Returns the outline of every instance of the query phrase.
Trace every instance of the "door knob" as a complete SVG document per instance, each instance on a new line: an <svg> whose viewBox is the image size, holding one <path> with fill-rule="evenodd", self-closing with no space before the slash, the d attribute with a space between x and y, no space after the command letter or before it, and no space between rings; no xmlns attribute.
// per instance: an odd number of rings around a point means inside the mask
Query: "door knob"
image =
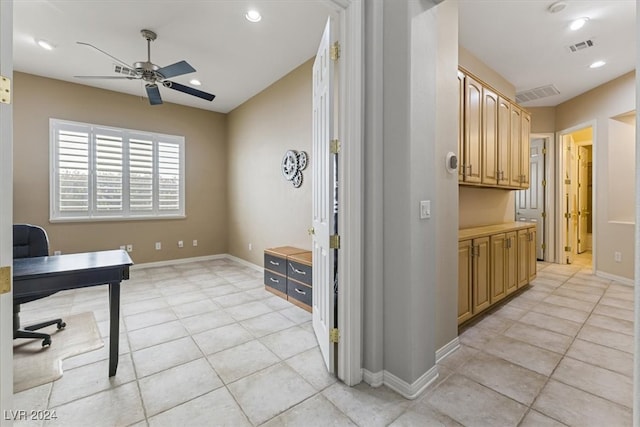
<svg viewBox="0 0 640 427"><path fill-rule="evenodd" d="M311 226L308 230L308 233L310 236L315 234L315 229L312 227Z"/></svg>

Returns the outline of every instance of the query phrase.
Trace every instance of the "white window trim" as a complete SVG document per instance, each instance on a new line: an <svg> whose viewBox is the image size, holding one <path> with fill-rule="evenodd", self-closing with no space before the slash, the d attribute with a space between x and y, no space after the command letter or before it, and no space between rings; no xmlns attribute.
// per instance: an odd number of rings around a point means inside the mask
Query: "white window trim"
<svg viewBox="0 0 640 427"><path fill-rule="evenodd" d="M49 128L50 134L49 154L50 160L50 212L49 219L50 223L64 222L121 221L142 220L175 219L185 219L186 194L185 189L186 174L185 167L186 149L184 136L171 135L114 127L50 118ZM58 128L80 127L87 130L90 138L89 149L89 211L85 214L79 214L75 212L59 212L59 199L57 190L59 177L57 161L58 157L58 146L56 136ZM123 138L123 174L122 189L123 205L122 210L111 212L104 211L98 212L92 211L92 207L95 203L95 135L97 130L111 134L117 134ZM129 169L130 163L128 145L130 139L142 139L151 140L153 144L153 207L151 211L132 212L129 208ZM179 209L168 211L160 210L158 206L159 195L158 152L158 146L160 142L167 142L177 144L180 152L179 159L180 176L179 189Z"/></svg>

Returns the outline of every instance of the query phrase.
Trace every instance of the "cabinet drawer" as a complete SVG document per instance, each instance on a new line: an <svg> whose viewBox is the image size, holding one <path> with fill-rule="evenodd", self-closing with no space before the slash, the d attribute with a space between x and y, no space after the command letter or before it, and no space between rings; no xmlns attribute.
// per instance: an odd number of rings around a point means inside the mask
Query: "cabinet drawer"
<svg viewBox="0 0 640 427"><path fill-rule="evenodd" d="M286 260L284 258L280 258L266 253L264 255L264 268L281 274L286 276L287 270Z"/></svg>
<svg viewBox="0 0 640 427"><path fill-rule="evenodd" d="M310 286L312 285L312 267L304 264L289 260L287 262L287 272L288 278L296 280Z"/></svg>
<svg viewBox="0 0 640 427"><path fill-rule="evenodd" d="M300 302L309 306L313 305L312 304L312 288L298 282L290 280L287 280L287 295L291 298L293 298Z"/></svg>
<svg viewBox="0 0 640 427"><path fill-rule="evenodd" d="M285 294L287 293L287 280L285 277L267 270L264 270L264 285L277 290Z"/></svg>

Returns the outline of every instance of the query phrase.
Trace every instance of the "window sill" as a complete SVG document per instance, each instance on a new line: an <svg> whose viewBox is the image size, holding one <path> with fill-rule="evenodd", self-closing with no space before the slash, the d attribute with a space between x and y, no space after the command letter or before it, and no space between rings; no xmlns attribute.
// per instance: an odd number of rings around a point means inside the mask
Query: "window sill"
<svg viewBox="0 0 640 427"><path fill-rule="evenodd" d="M95 222L118 222L141 221L166 220L173 220L186 219L187 215L167 215L165 216L159 215L157 216L144 216L122 217L75 217L53 218L49 218L49 223L72 223Z"/></svg>

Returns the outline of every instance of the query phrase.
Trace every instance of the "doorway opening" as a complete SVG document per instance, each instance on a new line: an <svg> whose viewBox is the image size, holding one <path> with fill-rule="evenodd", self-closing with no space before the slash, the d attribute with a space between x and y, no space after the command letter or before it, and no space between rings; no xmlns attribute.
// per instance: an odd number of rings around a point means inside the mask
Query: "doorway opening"
<svg viewBox="0 0 640 427"><path fill-rule="evenodd" d="M593 201L594 185L593 174L594 170L593 141L594 133L591 125L565 133L561 134L561 146L562 160L560 164L560 178L562 217L560 225L562 244L561 263L593 266L594 240Z"/></svg>

